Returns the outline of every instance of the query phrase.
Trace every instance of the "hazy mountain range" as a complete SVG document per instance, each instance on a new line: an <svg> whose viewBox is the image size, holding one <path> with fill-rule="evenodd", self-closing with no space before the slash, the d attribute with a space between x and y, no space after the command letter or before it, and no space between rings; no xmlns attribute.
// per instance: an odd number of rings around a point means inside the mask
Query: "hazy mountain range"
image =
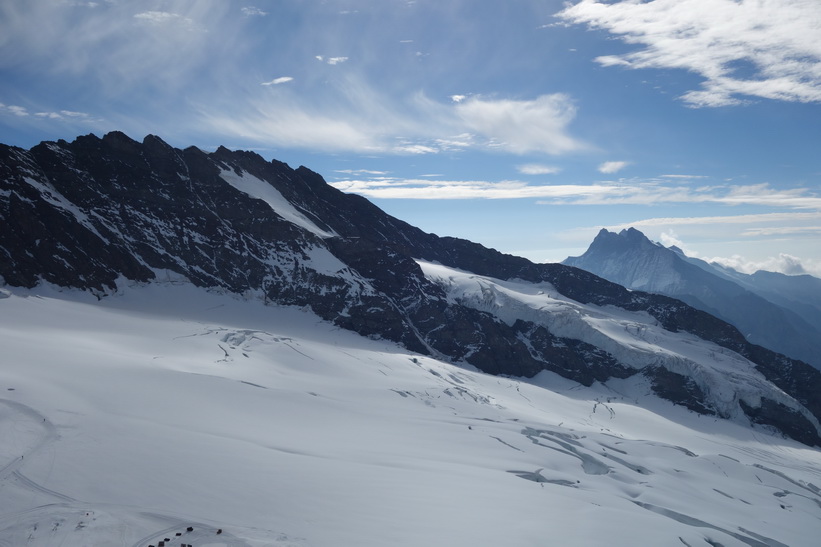
<svg viewBox="0 0 821 547"><path fill-rule="evenodd" d="M748 340L821 368L821 280L810 275L788 276L780 273L759 271L751 275L686 256L678 247L667 248L646 238L640 231L632 228L616 233L602 229L586 252L581 256L568 258L562 263L578 267L628 288L672 296L723 319L737 327Z"/></svg>
<svg viewBox="0 0 821 547"><path fill-rule="evenodd" d="M821 372L800 361L755 344L726 321L669 296L633 290L566 264L535 264L468 241L428 234L386 214L363 198L338 192L316 173L241 151L176 149L152 135L139 142L117 132L19 148L0 145L0 330L3 346L0 410L0 544L17 545L298 545L543 544L766 545L809 545L821 530L821 456ZM789 292L772 280L768 289L788 299Z"/></svg>

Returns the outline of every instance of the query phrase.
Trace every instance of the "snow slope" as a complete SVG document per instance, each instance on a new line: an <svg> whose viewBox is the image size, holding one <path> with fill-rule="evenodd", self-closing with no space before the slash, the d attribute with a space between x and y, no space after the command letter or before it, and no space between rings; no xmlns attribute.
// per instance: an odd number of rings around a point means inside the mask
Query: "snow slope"
<svg viewBox="0 0 821 547"><path fill-rule="evenodd" d="M299 211L277 190L269 183L256 177L248 172L243 171L238 174L230 169L222 169L219 176L238 190L254 198L262 200L268 204L274 212L284 219L322 238L337 237L335 233L323 230Z"/></svg>
<svg viewBox="0 0 821 547"><path fill-rule="evenodd" d="M648 313L627 311L620 308L580 304L560 294L548 283L535 284L524 281L503 281L450 268L419 261L426 276L444 286L450 299L461 304L490 313L511 325L518 319L545 326L553 335L589 343L605 350L620 362L634 367L661 366L673 372L691 377L706 395L708 403L723 417L747 421L738 405L739 398L751 406L758 406L762 396L802 411L803 415L819 429L818 421L789 396L766 380L750 361L732 351L685 332L674 333L664 329Z"/></svg>
<svg viewBox="0 0 821 547"><path fill-rule="evenodd" d="M119 294L99 300L85 293L0 288L0 316L0 546L147 546L169 537L171 545L217 546L554 545L816 545L821 525L821 452L737 423L702 417L648 395L649 388L636 380L584 388L546 372L529 382L485 375L407 352L395 345L337 329L302 309L269 307L181 284L121 287Z"/></svg>

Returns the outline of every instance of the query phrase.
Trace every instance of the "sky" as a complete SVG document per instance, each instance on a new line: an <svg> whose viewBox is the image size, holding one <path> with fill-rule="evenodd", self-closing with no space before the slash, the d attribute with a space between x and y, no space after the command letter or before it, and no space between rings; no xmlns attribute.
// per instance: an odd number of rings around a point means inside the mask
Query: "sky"
<svg viewBox="0 0 821 547"><path fill-rule="evenodd" d="M196 146L207 151L222 145L314 170L339 189L364 195L385 211L430 233L460 237L541 263L581 255L600 229L619 230L632 226L665 245L678 244L687 254L750 272L760 269L821 276L821 8L820 0L532 0L423 0L129 1L7 0L0 3L0 142L28 148L40 142L119 130L138 140L152 133L176 147Z"/></svg>

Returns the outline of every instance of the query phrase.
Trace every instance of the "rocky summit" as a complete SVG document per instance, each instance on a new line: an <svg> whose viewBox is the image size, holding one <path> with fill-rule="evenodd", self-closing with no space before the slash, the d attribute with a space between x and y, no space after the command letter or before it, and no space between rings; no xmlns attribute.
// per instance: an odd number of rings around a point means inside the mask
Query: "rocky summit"
<svg viewBox="0 0 821 547"><path fill-rule="evenodd" d="M731 324L674 298L625 288L575 267L558 264L538 264L463 240L429 234L386 214L364 198L339 192L310 169L267 160L254 153L220 148L209 154L197 148L175 149L154 135L139 142L115 131L100 138L90 134L72 141L45 142L28 150L0 145L0 283L29 288L42 283L94 292L101 300L115 294L123 281L147 283L177 280L262 301L273 305L306 307L335 325L364 336L397 342L412 352L474 367L489 374L531 377L546 369L587 386L641 375L654 394L698 412L771 428L808 445L820 445L821 373L805 363L751 343ZM701 360L673 350L687 339L728 357L735 369L712 369L708 356ZM644 344L641 348L596 325L603 317Z"/></svg>

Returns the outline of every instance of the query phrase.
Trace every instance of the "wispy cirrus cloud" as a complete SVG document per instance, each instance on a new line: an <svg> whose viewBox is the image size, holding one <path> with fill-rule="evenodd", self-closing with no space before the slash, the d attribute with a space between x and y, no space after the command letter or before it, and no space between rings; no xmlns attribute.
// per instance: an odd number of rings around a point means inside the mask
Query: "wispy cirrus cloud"
<svg viewBox="0 0 821 547"><path fill-rule="evenodd" d="M193 72L208 63L212 67L219 66L220 59L237 51L236 43L241 37L242 17L229 17L232 8L226 4L173 0L163 3L163 10L146 9L143 3L104 2L89 10L86 3L56 2L41 0L31 0L26 2L8 2L0 4L0 67L8 66L32 70L38 74L84 81L97 87L96 92L108 90L118 96L154 86L165 92L190 83ZM216 28L221 31L221 40L214 40L209 31Z"/></svg>
<svg viewBox="0 0 821 547"><path fill-rule="evenodd" d="M131 132L158 131L173 139L175 131L186 137L231 138L251 147L258 145L339 152L419 155L476 150L514 154L562 155L585 150L589 146L570 131L577 107L567 94L551 93L522 98L517 97L466 95L455 97L443 93L432 100L410 85L387 85L383 77L367 71L373 60L370 51L352 43L346 46L361 63L354 64L332 35L314 44L297 39L287 41L289 49L282 52L281 74L274 79L250 52L261 42L248 37L261 15L250 5L182 0L155 3L101 2L95 9L49 0L34 0L0 4L0 69L14 67L45 82L41 90L60 81L71 82L77 105L72 111L90 110L87 97L94 97L94 107L118 129ZM36 109L15 96L5 103L28 106L31 114ZM37 111L59 114L61 109L44 104ZM307 13L322 13L326 8L311 7ZM35 119L19 110L20 119ZM52 97L35 97L40 104ZM297 32L308 33L307 25Z"/></svg>
<svg viewBox="0 0 821 547"><path fill-rule="evenodd" d="M701 90L688 90L681 98L691 107L712 107L740 104L750 97L809 103L821 101L821 41L817 38L821 25L821 3L811 0L667 0L602 2L597 0L581 0L559 12L556 16L568 23L585 24L591 28L605 30L641 48L626 54L598 56L595 61L604 66L620 66L633 69L649 68L682 69L698 74L705 79Z"/></svg>
<svg viewBox="0 0 821 547"><path fill-rule="evenodd" d="M197 28L193 20L189 18L176 13L164 11L145 11L133 15L134 19L146 23L156 25L175 25L192 30Z"/></svg>
<svg viewBox="0 0 821 547"><path fill-rule="evenodd" d="M561 168L554 166L539 164L524 164L516 166L516 170L520 173L527 175L536 175L555 174L560 172Z"/></svg>
<svg viewBox="0 0 821 547"><path fill-rule="evenodd" d="M531 184L516 180L496 181L407 179L388 177L376 177L367 179L338 180L330 183L341 190L379 199L538 199L536 203L546 205L640 205L707 204L733 206L751 205L805 211L809 218L818 218L821 210L821 196L805 188L774 188L767 184L743 185L705 185L695 188L688 185L663 179L628 179L616 181L605 181L588 184ZM739 222L752 222L750 215L713 217L715 222L721 219L743 218ZM671 219L650 219L646 225L666 222ZM758 220L769 218L776 220L783 217L757 215ZM693 217L691 223L704 223L706 219Z"/></svg>
<svg viewBox="0 0 821 547"><path fill-rule="evenodd" d="M708 176L702 175L675 174L664 174L660 177L671 179L684 179L688 180L709 178Z"/></svg>
<svg viewBox="0 0 821 547"><path fill-rule="evenodd" d="M282 146L311 148L319 150L414 155L473 149L519 154L536 153L559 155L587 149L589 145L570 135L569 126L575 115L575 107L568 97L561 94L540 96L531 100L491 99L472 97L460 103L434 101L420 93L404 99L386 95L355 76L348 76L323 89L325 100L305 100L301 89L278 89L276 94L217 107L212 104L202 108L199 113L203 129Z"/></svg>
<svg viewBox="0 0 821 547"><path fill-rule="evenodd" d="M632 221L618 225L606 226L608 229L617 231L631 227L656 227L691 225L709 225L748 224L777 223L782 224L790 222L821 222L821 211L818 212L780 212L753 214L725 215L717 216L673 217L659 217ZM599 229L605 226L600 226Z"/></svg>
<svg viewBox="0 0 821 547"><path fill-rule="evenodd" d="M701 203L734 206L748 205L810 210L821 210L821 195L806 188L777 188L765 183L749 185L707 185L696 187L660 179L625 179L605 184L606 192L589 195L571 196L563 200L545 201L544 204L557 203L584 205L647 205Z"/></svg>
<svg viewBox="0 0 821 547"><path fill-rule="evenodd" d="M335 170L336 173L341 173L351 175L377 175L381 176L389 174L387 171L372 170L362 169L346 169L344 170Z"/></svg>
<svg viewBox="0 0 821 547"><path fill-rule="evenodd" d="M577 195L583 192L595 193L601 191L601 188L592 187L582 188L569 185L541 186L513 180L492 182L475 180L441 180L419 179L400 179L384 177L367 180L344 180L329 183L342 191L363 195L371 198L392 199L509 199Z"/></svg>
<svg viewBox="0 0 821 547"><path fill-rule="evenodd" d="M744 231L742 235L754 237L763 236L805 235L817 235L821 236L821 225L816 225L814 226L787 226L751 228Z"/></svg>

